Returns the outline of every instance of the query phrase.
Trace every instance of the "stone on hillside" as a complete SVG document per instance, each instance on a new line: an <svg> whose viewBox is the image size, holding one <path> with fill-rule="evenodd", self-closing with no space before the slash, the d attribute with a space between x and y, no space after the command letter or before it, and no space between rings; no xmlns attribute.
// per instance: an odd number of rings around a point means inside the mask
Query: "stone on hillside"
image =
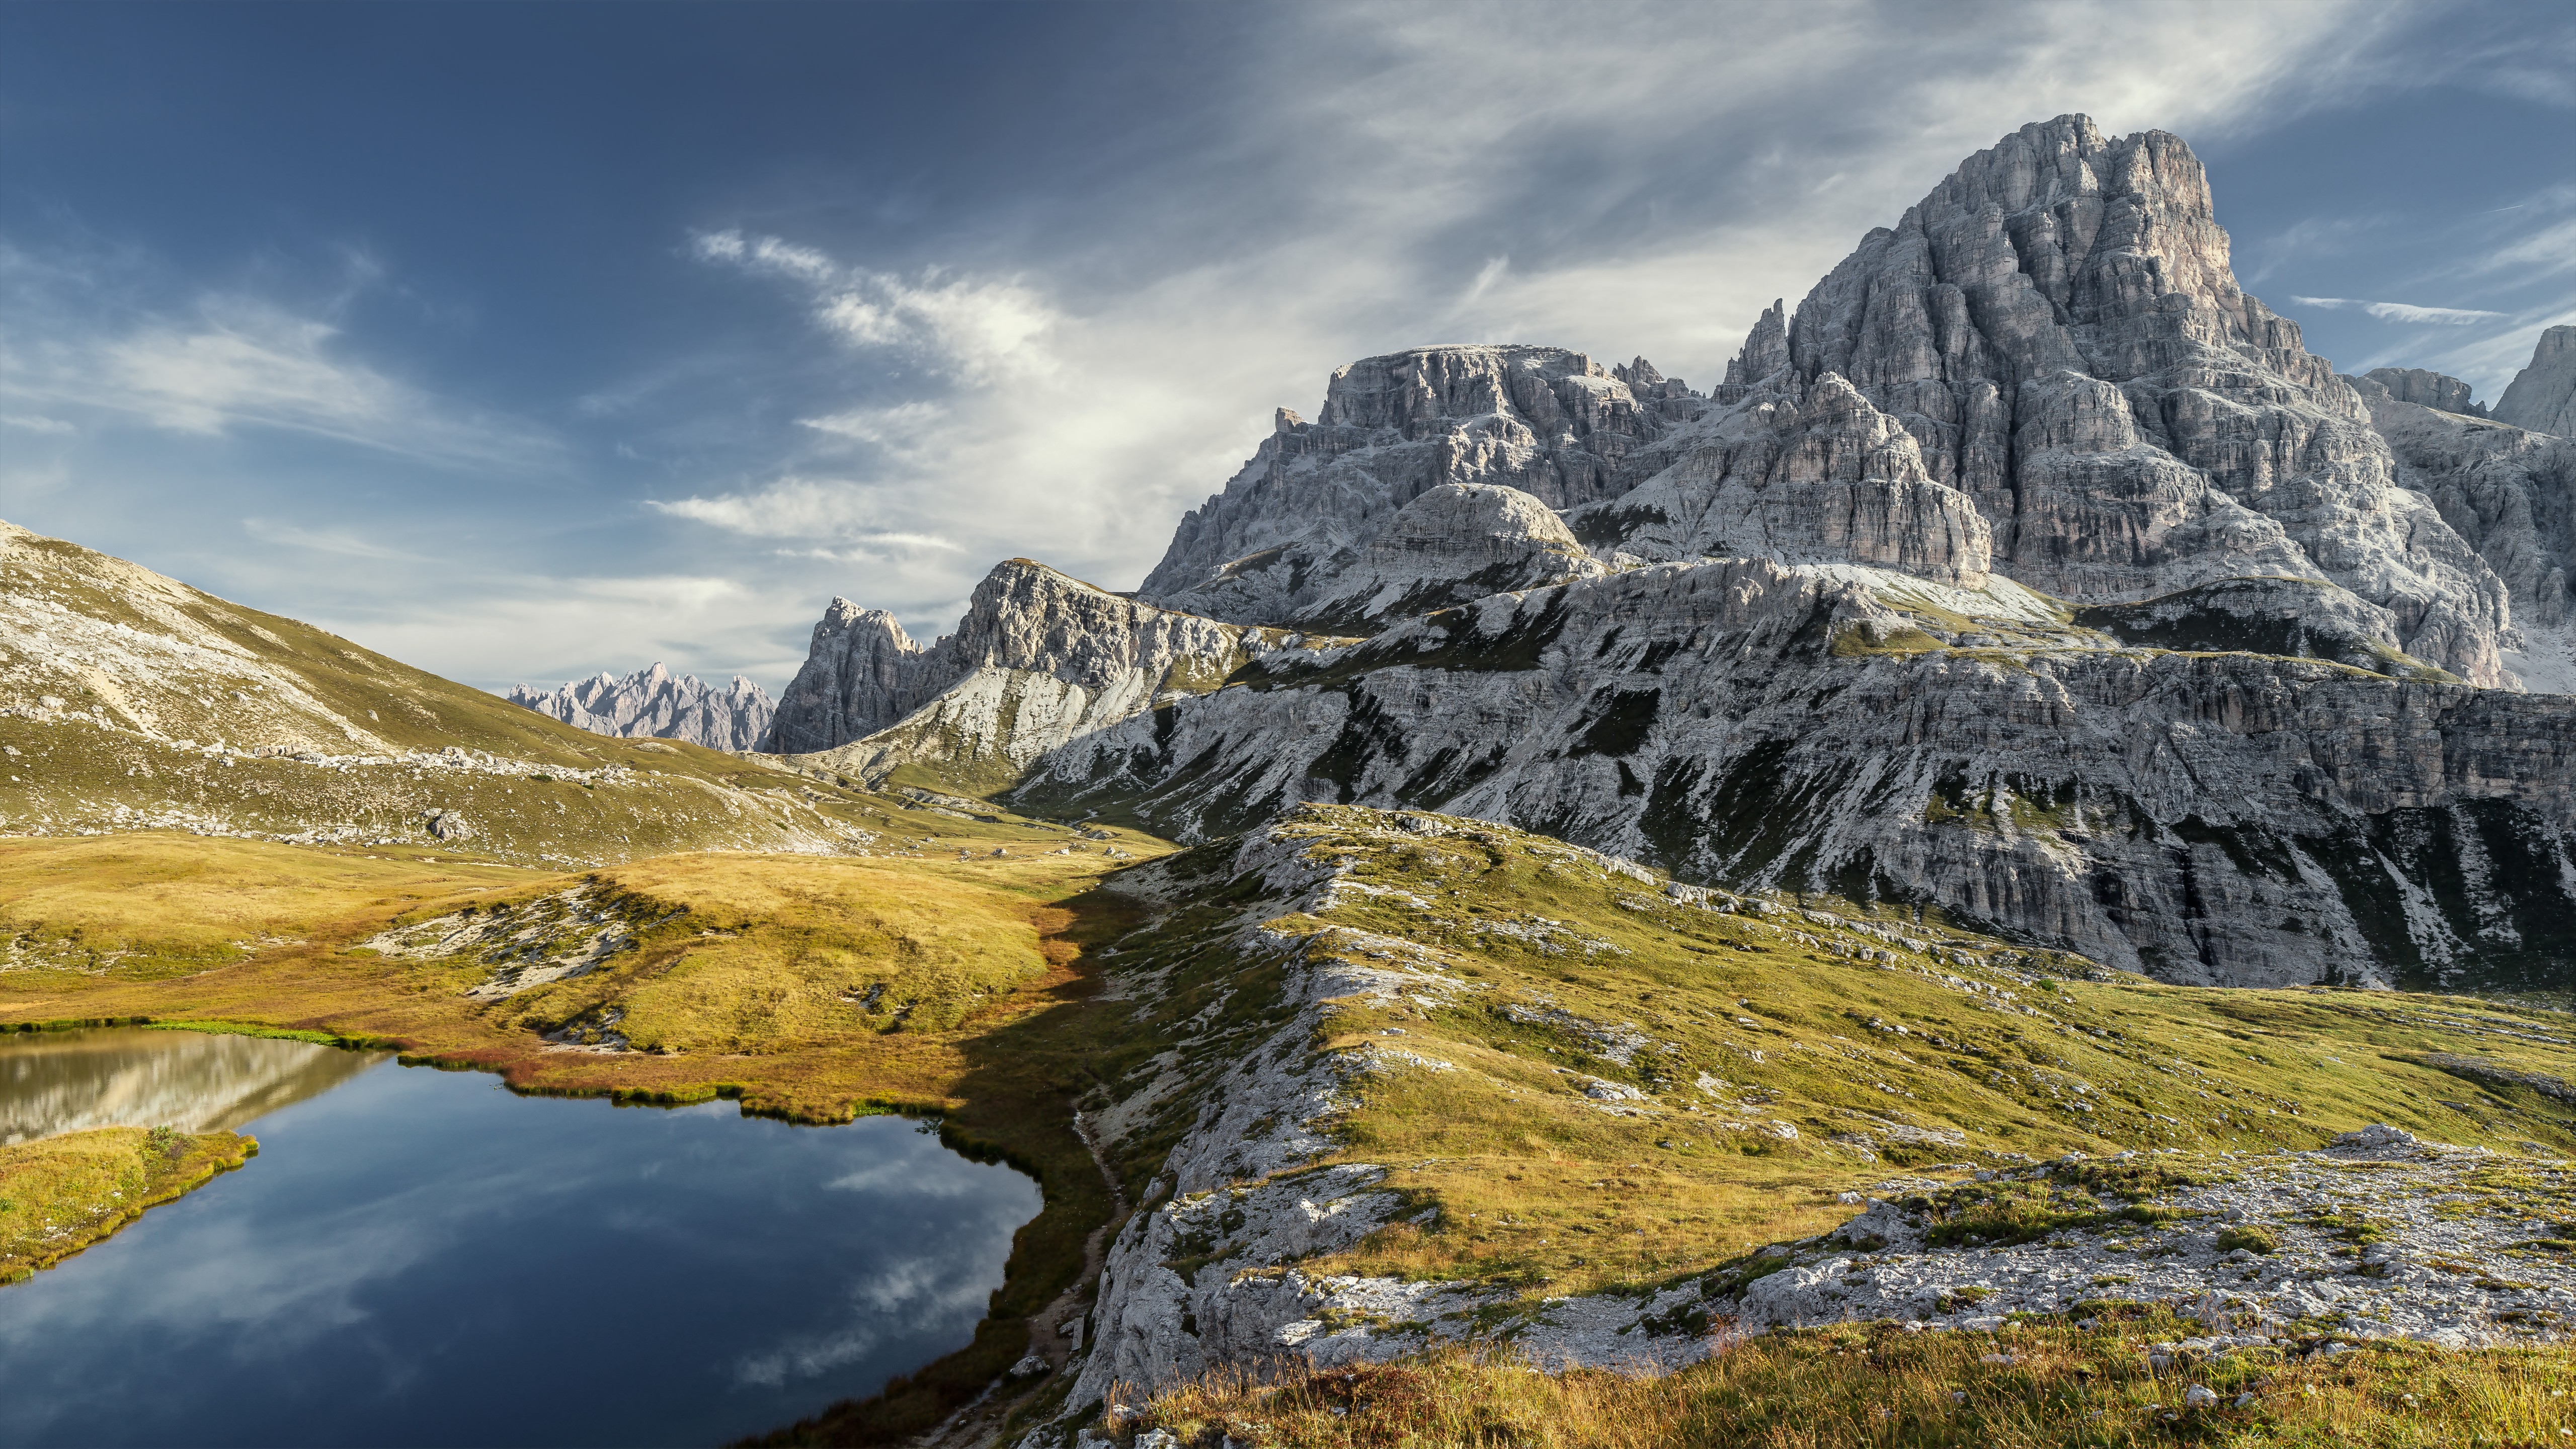
<svg viewBox="0 0 2576 1449"><path fill-rule="evenodd" d="M2549 327L2538 340L2531 363L2521 370L2492 409L2492 417L2521 428L2565 438L2576 438L2576 324Z"/></svg>
<svg viewBox="0 0 2576 1449"><path fill-rule="evenodd" d="M758 685L737 674L721 692L688 674L675 679L659 661L622 679L604 672L590 679L569 682L549 692L518 684L506 696L510 701L582 729L616 737L678 739L721 750L750 750L768 731L776 705Z"/></svg>

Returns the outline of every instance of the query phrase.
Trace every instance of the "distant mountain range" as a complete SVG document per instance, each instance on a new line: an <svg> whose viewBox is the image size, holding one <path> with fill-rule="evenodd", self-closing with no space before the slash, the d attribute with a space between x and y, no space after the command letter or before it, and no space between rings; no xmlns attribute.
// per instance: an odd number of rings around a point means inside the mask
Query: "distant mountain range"
<svg viewBox="0 0 2576 1449"><path fill-rule="evenodd" d="M760 745L775 712L775 703L758 685L738 674L722 692L688 674L674 679L659 661L621 679L605 672L546 692L524 684L513 687L506 699L581 729L619 737L678 739L720 750L750 750Z"/></svg>

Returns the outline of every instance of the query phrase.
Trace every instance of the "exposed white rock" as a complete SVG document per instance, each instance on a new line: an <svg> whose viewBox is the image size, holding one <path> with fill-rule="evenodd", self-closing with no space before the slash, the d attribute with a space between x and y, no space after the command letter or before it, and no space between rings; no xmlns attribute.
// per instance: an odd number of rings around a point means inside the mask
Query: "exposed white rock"
<svg viewBox="0 0 2576 1449"><path fill-rule="evenodd" d="M789 753L805 768L877 781L902 762L998 773L1005 784L1048 750L1219 684L1255 654L1282 646L1284 631L1251 629L1140 603L1024 559L1006 561L981 582L957 631L926 650L880 650L882 638L909 649L898 628L881 615L890 637L857 613L840 629L844 600L817 630L817 648L782 709L772 737L784 740L809 729L851 727L870 709L923 697L907 715L852 741ZM809 677L859 688L806 690ZM813 714L805 711L809 697L823 700ZM849 668L855 658L874 675Z"/></svg>
<svg viewBox="0 0 2576 1449"><path fill-rule="evenodd" d="M659 661L622 679L604 672L590 679L570 681L551 691L518 684L506 696L510 701L579 728L610 736L678 739L729 752L752 749L768 731L776 704L757 684L737 674L723 691L705 684L691 674L674 678Z"/></svg>
<svg viewBox="0 0 2576 1449"><path fill-rule="evenodd" d="M2396 400L2458 415L2483 418L2489 415L2486 408L2472 400L2472 386L2464 380L2424 369L2383 367L2371 370L2366 376L2368 380L2381 386Z"/></svg>
<svg viewBox="0 0 2576 1449"><path fill-rule="evenodd" d="M2478 1172L2509 1168L2561 1189L2572 1179L2566 1161L2510 1159L2483 1149L2433 1146L2397 1128L2377 1125L2340 1136L2324 1150L2218 1162L2220 1181L2161 1195L2151 1204L2170 1220L2148 1224L2115 1217L2018 1245L1925 1245L1934 1200L1879 1201L1826 1237L1791 1246L1772 1269L1714 1305L1754 1329L1872 1319L1961 1328L1993 1328L2013 1313L2062 1314L2092 1301L2188 1303L2211 1334L2158 1349L2179 1360L2270 1344L2276 1336L2403 1337L2459 1347L2553 1335L2576 1311L2576 1269L2555 1253L2517 1251L2559 1233L2470 1181ZM2274 1246L2258 1252L2220 1242L2224 1232L2259 1227ZM2069 1180L2060 1170L2044 1167L2002 1175L2004 1181ZM1950 1199L1978 1192L1962 1183Z"/></svg>
<svg viewBox="0 0 2576 1449"><path fill-rule="evenodd" d="M2232 573L2322 576L2392 612L2408 651L2480 685L2503 682L2497 642L2508 625L2503 584L2422 499L2393 484L2390 458L2349 389L2300 345L2299 330L2238 287L2201 165L2180 139L2160 131L2107 139L2083 116L2030 125L1968 161L1890 229L1876 230L1803 300L1786 328L1786 371L1810 386L1829 373L1847 381L1916 436L1928 477L1971 497L1992 529L1994 568L2040 590L2094 602L2165 593ZM1729 378L1748 386L1782 351L1766 322Z"/></svg>
<svg viewBox="0 0 2576 1449"><path fill-rule="evenodd" d="M2571 650L2571 589L2576 583L2576 441L2457 411L2418 404L2391 392L2376 371L2367 378L2348 379L2393 453L2399 483L2430 498L2448 523L2479 552L2508 588L2514 628L2503 637L2505 665L2527 689L2556 693L2576 692L2576 650Z"/></svg>
<svg viewBox="0 0 2576 1449"><path fill-rule="evenodd" d="M2316 583L2230 586L2132 608L2091 628L2002 579L1979 593L1856 565L1789 567L1746 559L1655 566L1483 603L1318 655L1270 656L1231 686L1159 718L1084 737L1051 755L1017 798L1060 811L1121 802L1182 836L1217 835L1307 799L1429 808L1519 824L1662 865L1694 880L1915 900L2169 981L2229 984L2541 979L2558 941L2576 941L2570 834L2576 819L2576 701L2462 687L2388 649L2370 607ZM2363 658L2366 666L2235 652L2249 644ZM2175 630L2164 646L2124 647L2112 628ZM2300 592L2350 604L2343 620L2295 603ZM2270 628L2251 642L2189 631Z"/></svg>
<svg viewBox="0 0 2576 1449"><path fill-rule="evenodd" d="M1499 594L1607 573L1607 567L1590 556L1560 518L1537 496L1501 485L1454 483L1433 488L1406 504L1348 566L1328 576L1292 605L1298 626L1333 633L1371 632L1385 621L1417 615Z"/></svg>
<svg viewBox="0 0 2576 1449"><path fill-rule="evenodd" d="M1579 353L1544 347L1453 346L1423 348L1355 362L1334 373L1318 420L1310 424L1282 408L1273 435L1218 496L1184 518L1163 561L1146 577L1140 598L1237 622L1283 624L1300 621L1334 576L1351 567L1408 503L1445 483L1509 486L1558 510L1623 492L1642 476L1625 462L1633 448L1664 433L1674 417L1693 415L1702 402L1640 359L1614 373Z"/></svg>
<svg viewBox="0 0 2576 1449"><path fill-rule="evenodd" d="M2494 418L2522 429L2576 439L2576 325L2561 325L2548 328L2538 340L2531 363L2520 371L2491 411Z"/></svg>

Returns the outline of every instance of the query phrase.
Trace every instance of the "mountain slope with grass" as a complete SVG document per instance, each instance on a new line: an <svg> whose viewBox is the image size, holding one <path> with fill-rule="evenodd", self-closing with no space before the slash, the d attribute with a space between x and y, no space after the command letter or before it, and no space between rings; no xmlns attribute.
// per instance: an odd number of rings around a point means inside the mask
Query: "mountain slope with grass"
<svg viewBox="0 0 2576 1449"><path fill-rule="evenodd" d="M604 738L386 658L311 626L230 603L123 560L0 523L0 834L64 835L149 828L286 841L408 845L526 863L582 864L690 849L840 850L858 839L849 826L815 810L813 785L688 743Z"/></svg>
<svg viewBox="0 0 2576 1449"><path fill-rule="evenodd" d="M2026 951L1907 910L1691 887L1616 858L1461 817L1311 805L1261 830L1129 870L1113 882L1150 914L1103 952L1104 995L1131 1011L1135 1040L1107 1059L1083 1110L1140 1211L1111 1251L1068 1408L1291 1355L1330 1365L1389 1361L1445 1343L1485 1342L1544 1365L1683 1366L1708 1353L1710 1327L1877 1318L1993 1329L2004 1314L2183 1304L2231 1335L2546 1335L2576 1304L2576 1248L2557 1239L2576 1141L2576 1032L2559 1013L2382 992L2211 990L2154 985L2066 955Z"/></svg>

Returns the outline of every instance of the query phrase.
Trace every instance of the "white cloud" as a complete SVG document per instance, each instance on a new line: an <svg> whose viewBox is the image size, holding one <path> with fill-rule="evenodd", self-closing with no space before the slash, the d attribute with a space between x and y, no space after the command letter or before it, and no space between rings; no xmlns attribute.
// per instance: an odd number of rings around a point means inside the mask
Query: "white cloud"
<svg viewBox="0 0 2576 1449"><path fill-rule="evenodd" d="M560 453L552 439L523 422L459 403L394 377L355 356L341 326L331 317L236 293L203 293L173 312L142 309L73 264L40 261L24 251L0 246L0 283L5 283L14 326L0 353L0 397L20 399L109 428L125 423L196 436L219 436L246 429L284 430L452 467L530 469L554 465Z"/></svg>
<svg viewBox="0 0 2576 1449"><path fill-rule="evenodd" d="M343 530L314 530L270 520L253 518L242 521L245 532L263 542L347 557L383 560L422 561L421 556L380 545Z"/></svg>
<svg viewBox="0 0 2576 1449"><path fill-rule="evenodd" d="M2395 302L2340 298L2293 296L2290 300L2302 305L2331 310L2358 310L2377 319L2404 324L2471 325L2502 318L2508 314L2496 311L2422 306Z"/></svg>
<svg viewBox="0 0 2576 1449"><path fill-rule="evenodd" d="M36 415L0 414L0 426L43 434L66 435L78 431L73 424L59 419Z"/></svg>
<svg viewBox="0 0 2576 1449"><path fill-rule="evenodd" d="M926 442L930 430L946 421L950 410L938 402L916 401L897 405L856 408L826 416L799 420L800 425L817 431L900 452L915 452Z"/></svg>
<svg viewBox="0 0 2576 1449"><path fill-rule="evenodd" d="M971 383L1012 375L1043 375L1056 365L1044 342L1059 320L1040 294L1013 278L964 278L933 267L912 278L840 265L821 251L771 236L750 237L732 230L697 235L692 248L698 258L784 279L807 290L814 320L831 334L852 347L901 349L932 370Z"/></svg>

